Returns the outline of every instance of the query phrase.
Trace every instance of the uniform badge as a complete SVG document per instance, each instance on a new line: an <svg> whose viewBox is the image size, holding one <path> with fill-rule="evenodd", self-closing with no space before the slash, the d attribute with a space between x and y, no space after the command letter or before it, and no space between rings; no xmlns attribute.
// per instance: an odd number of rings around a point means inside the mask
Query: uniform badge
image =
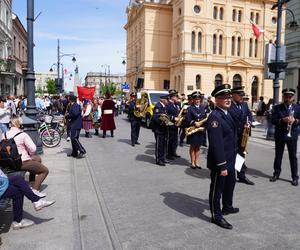
<svg viewBox="0 0 300 250"><path fill-rule="evenodd" d="M213 128L217 128L219 125L218 121L212 121L211 125Z"/></svg>
<svg viewBox="0 0 300 250"><path fill-rule="evenodd" d="M159 109L156 109L155 112L158 113L159 111Z"/></svg>

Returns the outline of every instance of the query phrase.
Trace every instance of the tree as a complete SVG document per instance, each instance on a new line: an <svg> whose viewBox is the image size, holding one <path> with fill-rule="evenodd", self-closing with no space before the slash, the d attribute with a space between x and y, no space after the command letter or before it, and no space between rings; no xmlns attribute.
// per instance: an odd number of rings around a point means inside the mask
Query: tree
<svg viewBox="0 0 300 250"><path fill-rule="evenodd" d="M102 93L103 95L108 92L112 95L114 95L116 92L116 87L114 83L112 82L108 85L103 85L102 88Z"/></svg>
<svg viewBox="0 0 300 250"><path fill-rule="evenodd" d="M48 94L57 94L57 92L56 83L54 79L49 79L46 81L46 85Z"/></svg>
<svg viewBox="0 0 300 250"><path fill-rule="evenodd" d="M43 95L44 93L44 92L41 87L40 85L36 90L36 93L40 95Z"/></svg>

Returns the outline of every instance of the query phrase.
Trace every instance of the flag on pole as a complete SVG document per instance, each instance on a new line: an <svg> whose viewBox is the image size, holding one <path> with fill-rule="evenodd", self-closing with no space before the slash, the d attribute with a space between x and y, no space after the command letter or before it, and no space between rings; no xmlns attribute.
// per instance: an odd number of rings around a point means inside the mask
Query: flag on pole
<svg viewBox="0 0 300 250"><path fill-rule="evenodd" d="M77 86L77 87L78 96L81 102L83 99L87 99L91 100L93 98L95 91L95 87L85 87Z"/></svg>
<svg viewBox="0 0 300 250"><path fill-rule="evenodd" d="M258 40L260 36L263 32L264 31L260 29L256 24L252 22L252 28L254 36L255 36Z"/></svg>

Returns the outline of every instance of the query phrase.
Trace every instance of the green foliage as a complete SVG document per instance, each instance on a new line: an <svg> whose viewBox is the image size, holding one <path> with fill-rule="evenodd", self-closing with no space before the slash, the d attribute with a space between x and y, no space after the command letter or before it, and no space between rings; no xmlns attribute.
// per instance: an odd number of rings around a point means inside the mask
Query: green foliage
<svg viewBox="0 0 300 250"><path fill-rule="evenodd" d="M57 94L57 91L56 84L55 80L51 79L49 79L46 81L46 85L48 94Z"/></svg>
<svg viewBox="0 0 300 250"><path fill-rule="evenodd" d="M35 93L36 91L36 94L43 95L44 93L44 92L40 86L36 89Z"/></svg>
<svg viewBox="0 0 300 250"><path fill-rule="evenodd" d="M108 85L103 85L101 90L103 95L106 95L104 94L108 92L112 95L115 95L116 93L116 87L114 83L112 82Z"/></svg>

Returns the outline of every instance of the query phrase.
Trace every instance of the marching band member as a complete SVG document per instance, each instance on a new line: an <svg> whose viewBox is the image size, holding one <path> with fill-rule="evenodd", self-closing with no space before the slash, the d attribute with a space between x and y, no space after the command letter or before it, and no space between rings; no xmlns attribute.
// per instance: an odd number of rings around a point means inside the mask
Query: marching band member
<svg viewBox="0 0 300 250"><path fill-rule="evenodd" d="M193 104L189 107L187 112L186 119L188 126L196 126L197 128L201 125L199 122L207 117L205 111L204 107L200 105L201 103L201 96L202 96L200 92L194 92L192 95L193 100ZM201 168L198 163L200 154L200 146L203 145L205 138L205 131L201 131L197 132L187 136L187 143L191 145L189 150L191 161L191 168L194 169L198 168L201 169Z"/></svg>
<svg viewBox="0 0 300 250"><path fill-rule="evenodd" d="M184 119L180 127L180 131L179 132L180 136L179 141L180 139L180 143L179 144L181 148L183 145L184 140L186 136L185 132L185 128L189 126L188 125L185 118ZM190 106L191 104L192 106L193 100L191 96L191 95L186 96L188 97L188 101L185 101L181 103L181 108L184 108L183 115L186 117L187 111Z"/></svg>
<svg viewBox="0 0 300 250"><path fill-rule="evenodd" d="M141 119L143 118L137 117L134 115L134 111L139 108L140 108L136 103L137 94L135 93L131 93L130 96L131 99L128 104L128 112L129 120L131 124L131 144L134 148L135 144L139 145L140 144L138 141L140 131L141 123Z"/></svg>
<svg viewBox="0 0 300 250"><path fill-rule="evenodd" d="M300 110L299 105L293 103L294 99L295 90L290 88L282 90L283 98L283 103L280 104L273 107L272 120L273 125L275 125L275 150L274 171L273 176L269 181L274 182L279 178L281 171L281 165L285 144L287 145L289 156L292 178L291 184L297 187L299 178L298 174L297 157L297 144L299 132L299 128Z"/></svg>
<svg viewBox="0 0 300 250"><path fill-rule="evenodd" d="M168 104L168 95L164 96L160 96L160 102L157 103L154 108L153 118L153 127L152 129L154 133L156 142L155 147L155 152L156 164L160 166L164 166L167 162L165 158L167 141L168 127L168 126L161 118L162 115L167 115L166 105Z"/></svg>
<svg viewBox="0 0 300 250"><path fill-rule="evenodd" d="M170 90L169 93L169 102L167 106L166 107L167 113L170 118L170 121L174 123L174 125L169 126L168 150L166 158L170 160L174 160L176 158L180 158L180 157L176 152L178 145L178 129L175 125L175 123L178 119L178 116L180 111L180 107L178 104L178 92L175 90Z"/></svg>
<svg viewBox="0 0 300 250"><path fill-rule="evenodd" d="M228 83L215 88L211 95L215 97L216 106L215 110L209 115L207 126L209 145L207 159L207 166L211 171L211 180L209 197L209 201L212 217L211 222L225 229L232 229L232 225L225 220L223 216L231 213L235 213L239 212L239 209L232 206L233 200L233 193L236 181L235 176L235 163L237 152L237 137L235 124L228 110L231 104L231 87ZM220 200L222 196L223 209L221 210Z"/></svg>
<svg viewBox="0 0 300 250"><path fill-rule="evenodd" d="M242 148L242 143L243 133L246 126L249 130L254 119L253 118L250 110L248 107L247 103L243 101L243 97L245 96L244 87L236 87L231 90L233 100L231 106L228 110L234 121L236 125L237 130L238 146L238 152L241 156L245 157L245 151L244 153L245 148ZM250 185L254 185L254 182L251 181L247 178L245 173L247 168L245 164L245 162L242 167L240 172L237 172L237 177L239 182L244 183Z"/></svg>

